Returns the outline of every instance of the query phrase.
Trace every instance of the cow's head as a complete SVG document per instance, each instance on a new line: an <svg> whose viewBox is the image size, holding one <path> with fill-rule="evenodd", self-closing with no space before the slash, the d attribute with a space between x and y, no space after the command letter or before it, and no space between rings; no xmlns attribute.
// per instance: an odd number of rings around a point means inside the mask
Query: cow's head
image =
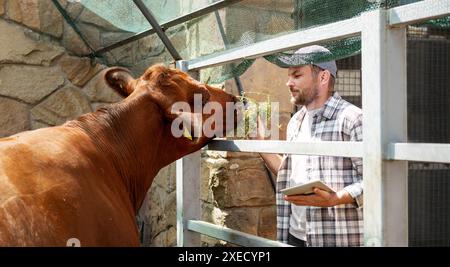
<svg viewBox="0 0 450 267"><path fill-rule="evenodd" d="M215 136L224 136L227 130L235 129L236 121L235 107L236 97L221 90L201 83L192 78L187 74L179 70L168 68L162 65L154 65L147 69L145 73L138 79L134 79L126 69L120 68L112 68L105 72L105 78L109 85L122 95L126 97L147 97L159 107L160 113L165 123L166 131L165 135L171 134L180 145L199 148L205 144Z"/></svg>

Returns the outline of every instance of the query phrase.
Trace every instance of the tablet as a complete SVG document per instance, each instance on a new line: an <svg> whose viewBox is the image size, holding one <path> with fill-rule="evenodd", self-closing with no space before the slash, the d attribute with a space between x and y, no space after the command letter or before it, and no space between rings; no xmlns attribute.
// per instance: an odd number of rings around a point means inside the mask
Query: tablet
<svg viewBox="0 0 450 267"><path fill-rule="evenodd" d="M286 195L291 195L308 194L312 194L313 192L313 188L317 188L330 192L335 192L335 190L334 190L327 185L322 182L323 181L317 180L312 180L308 182L300 185L299 185L280 190L280 192Z"/></svg>

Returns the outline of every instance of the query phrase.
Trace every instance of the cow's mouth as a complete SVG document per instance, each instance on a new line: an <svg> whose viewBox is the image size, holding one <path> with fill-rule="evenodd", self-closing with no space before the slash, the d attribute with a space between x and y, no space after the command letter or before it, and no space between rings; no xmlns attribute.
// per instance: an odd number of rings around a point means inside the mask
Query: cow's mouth
<svg viewBox="0 0 450 267"><path fill-rule="evenodd" d="M187 141L196 143L197 142L198 142L201 136L202 124L201 125L202 118L201 114L186 112L181 112L177 114L179 119L180 118L182 122L178 127L180 127L179 130L181 130L182 134L181 138L185 138Z"/></svg>
<svg viewBox="0 0 450 267"><path fill-rule="evenodd" d="M191 142L197 143L199 139L199 137L195 135L193 129L189 127L183 125L183 137L190 141Z"/></svg>
<svg viewBox="0 0 450 267"><path fill-rule="evenodd" d="M204 118L202 113L194 113L182 112L177 116L182 120L182 124L179 125L182 134L181 138L186 139L184 140L193 144L207 143L209 141L217 137L226 137L228 132L233 132L237 125L237 119L233 120L233 127L228 127L228 125L222 125L222 123L217 124L217 121L213 120L212 125L204 122L212 117ZM223 117L223 121L227 121L227 117ZM234 111L234 116L236 119L236 111Z"/></svg>

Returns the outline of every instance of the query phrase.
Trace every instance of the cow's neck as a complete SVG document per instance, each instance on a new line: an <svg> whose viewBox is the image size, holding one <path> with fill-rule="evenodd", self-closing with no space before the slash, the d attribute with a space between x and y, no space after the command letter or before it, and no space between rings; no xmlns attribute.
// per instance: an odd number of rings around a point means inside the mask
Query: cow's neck
<svg viewBox="0 0 450 267"><path fill-rule="evenodd" d="M164 145L161 141L163 133L162 121L162 117L158 108L154 103L143 97L132 99L128 98L121 102L108 106L86 116L79 118L78 122L81 127L90 137L97 148L106 158L110 162L110 166L117 172L119 179L123 182L136 213L137 212L154 178L164 163L159 159L161 151L160 147Z"/></svg>

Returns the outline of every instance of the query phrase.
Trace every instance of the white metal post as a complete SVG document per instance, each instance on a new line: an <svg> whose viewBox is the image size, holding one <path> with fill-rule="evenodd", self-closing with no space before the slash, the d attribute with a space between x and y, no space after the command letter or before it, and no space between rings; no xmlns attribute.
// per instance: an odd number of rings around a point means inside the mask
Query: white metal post
<svg viewBox="0 0 450 267"><path fill-rule="evenodd" d="M408 181L407 161L396 161L382 160L386 157L388 143L407 142L407 129L406 42L406 31L404 27L394 29L389 27L386 10L376 10L362 14L363 27L362 32L362 100L364 116L363 126L364 146L363 162L364 166L364 225L365 245L370 246L408 246Z"/></svg>
<svg viewBox="0 0 450 267"><path fill-rule="evenodd" d="M200 151L197 151L176 161L176 195L177 205L176 203L177 211L177 246L183 247L201 246L200 234L192 231L189 231L187 227L187 222L190 220L201 220L200 187ZM187 71L187 61L176 61L176 67L184 71Z"/></svg>

